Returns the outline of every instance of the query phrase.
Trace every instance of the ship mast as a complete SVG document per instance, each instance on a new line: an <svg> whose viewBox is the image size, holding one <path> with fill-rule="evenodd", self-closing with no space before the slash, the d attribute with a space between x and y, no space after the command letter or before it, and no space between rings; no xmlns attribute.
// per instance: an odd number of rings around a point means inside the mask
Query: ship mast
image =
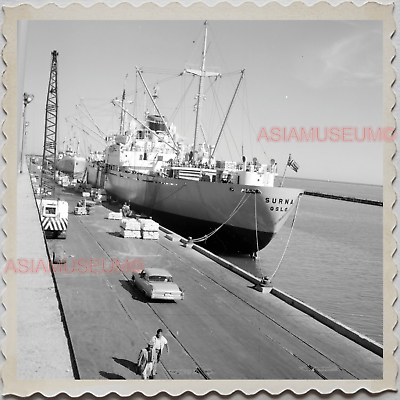
<svg viewBox="0 0 400 400"><path fill-rule="evenodd" d="M126 75L124 83L124 87L122 97L121 117L120 124L120 135L123 135L124 133L124 125L125 115L124 108L125 94L125 90L126 82L128 75Z"/></svg>
<svg viewBox="0 0 400 400"><path fill-rule="evenodd" d="M185 71L194 75L199 76L199 87L197 96L196 113L196 118L194 138L193 147L194 160L197 161L197 148L196 150L197 142L197 137L198 133L201 128L201 113L203 98L203 77L220 77L220 74L216 72L206 72L205 69L206 54L207 48L207 20L204 24L205 26L205 32L203 50L202 57L201 70L186 69Z"/></svg>
<svg viewBox="0 0 400 400"><path fill-rule="evenodd" d="M203 79L205 71L205 63L207 44L207 20L204 24L205 26L205 32L203 49L202 58L201 72L199 80L199 90L197 96L196 118L194 138L193 146L193 150L194 160L197 161L197 147L196 149L197 134L200 128L201 114L202 103L203 95Z"/></svg>

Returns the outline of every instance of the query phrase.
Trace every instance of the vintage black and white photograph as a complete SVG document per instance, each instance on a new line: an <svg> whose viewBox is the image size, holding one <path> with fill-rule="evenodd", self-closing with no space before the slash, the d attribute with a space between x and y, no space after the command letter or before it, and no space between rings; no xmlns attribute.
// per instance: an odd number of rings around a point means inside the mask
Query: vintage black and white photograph
<svg viewBox="0 0 400 400"><path fill-rule="evenodd" d="M15 279L17 297L16 380L87 380L114 387L134 379L141 388L164 388L178 380L186 387L206 381L258 382L268 391L268 382L299 382L305 390L325 381L325 390L368 387L368 381L383 381L385 368L384 330L384 269L392 267L390 239L392 188L385 188L392 170L384 165L394 153L395 125L387 116L385 71L390 62L384 44L390 36L382 18L367 18L360 7L358 18L270 19L266 13L257 18L218 18L219 14L193 18L163 18L159 10L148 8L148 18L94 19L22 18L17 23L15 143L14 175L17 185L17 256L8 258L3 276Z"/></svg>

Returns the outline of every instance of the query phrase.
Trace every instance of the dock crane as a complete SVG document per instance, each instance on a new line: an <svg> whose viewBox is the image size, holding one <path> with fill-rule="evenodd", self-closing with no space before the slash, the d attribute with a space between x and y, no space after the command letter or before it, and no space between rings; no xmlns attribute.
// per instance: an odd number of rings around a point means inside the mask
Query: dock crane
<svg viewBox="0 0 400 400"><path fill-rule="evenodd" d="M68 202L55 198L56 158L58 100L57 73L57 59L58 53L55 49L51 54L52 58L49 84L48 88L46 108L44 144L40 185L40 198L36 199L41 221L42 229L46 237L60 238L66 238L66 233L68 225Z"/></svg>

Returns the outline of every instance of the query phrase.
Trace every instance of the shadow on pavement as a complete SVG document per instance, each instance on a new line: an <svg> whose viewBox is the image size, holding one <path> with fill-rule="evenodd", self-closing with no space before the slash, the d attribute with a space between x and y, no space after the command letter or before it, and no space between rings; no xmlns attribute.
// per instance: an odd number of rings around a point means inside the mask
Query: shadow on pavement
<svg viewBox="0 0 400 400"><path fill-rule="evenodd" d="M126 380L123 376L113 373L111 373L103 371L99 371L99 374L103 377L112 380Z"/></svg>
<svg viewBox="0 0 400 400"><path fill-rule="evenodd" d="M131 283L125 280L120 280L120 283L122 287L123 288L132 295L132 299L139 301L143 303L148 303L148 302L145 296L134 287L133 287Z"/></svg>
<svg viewBox="0 0 400 400"><path fill-rule="evenodd" d="M112 357L115 362L121 365L137 375L137 363L124 359L120 359L115 357Z"/></svg>
<svg viewBox="0 0 400 400"><path fill-rule="evenodd" d="M122 238L121 234L119 233L121 232L107 232L108 234L115 237Z"/></svg>

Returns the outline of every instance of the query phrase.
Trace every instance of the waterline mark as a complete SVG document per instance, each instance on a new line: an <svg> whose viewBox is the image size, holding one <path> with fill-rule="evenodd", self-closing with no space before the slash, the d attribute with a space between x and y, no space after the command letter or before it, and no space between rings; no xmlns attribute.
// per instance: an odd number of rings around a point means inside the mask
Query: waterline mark
<svg viewBox="0 0 400 400"><path fill-rule="evenodd" d="M308 129L304 127L297 128L295 127L280 127L274 126L268 131L264 126L260 129L257 140L259 142L262 140L276 142L287 142L293 141L304 142L383 142L381 141L391 142L395 140L397 133L394 127L378 127L376 130L371 127L336 127L338 126L319 128L321 127L312 127Z"/></svg>

